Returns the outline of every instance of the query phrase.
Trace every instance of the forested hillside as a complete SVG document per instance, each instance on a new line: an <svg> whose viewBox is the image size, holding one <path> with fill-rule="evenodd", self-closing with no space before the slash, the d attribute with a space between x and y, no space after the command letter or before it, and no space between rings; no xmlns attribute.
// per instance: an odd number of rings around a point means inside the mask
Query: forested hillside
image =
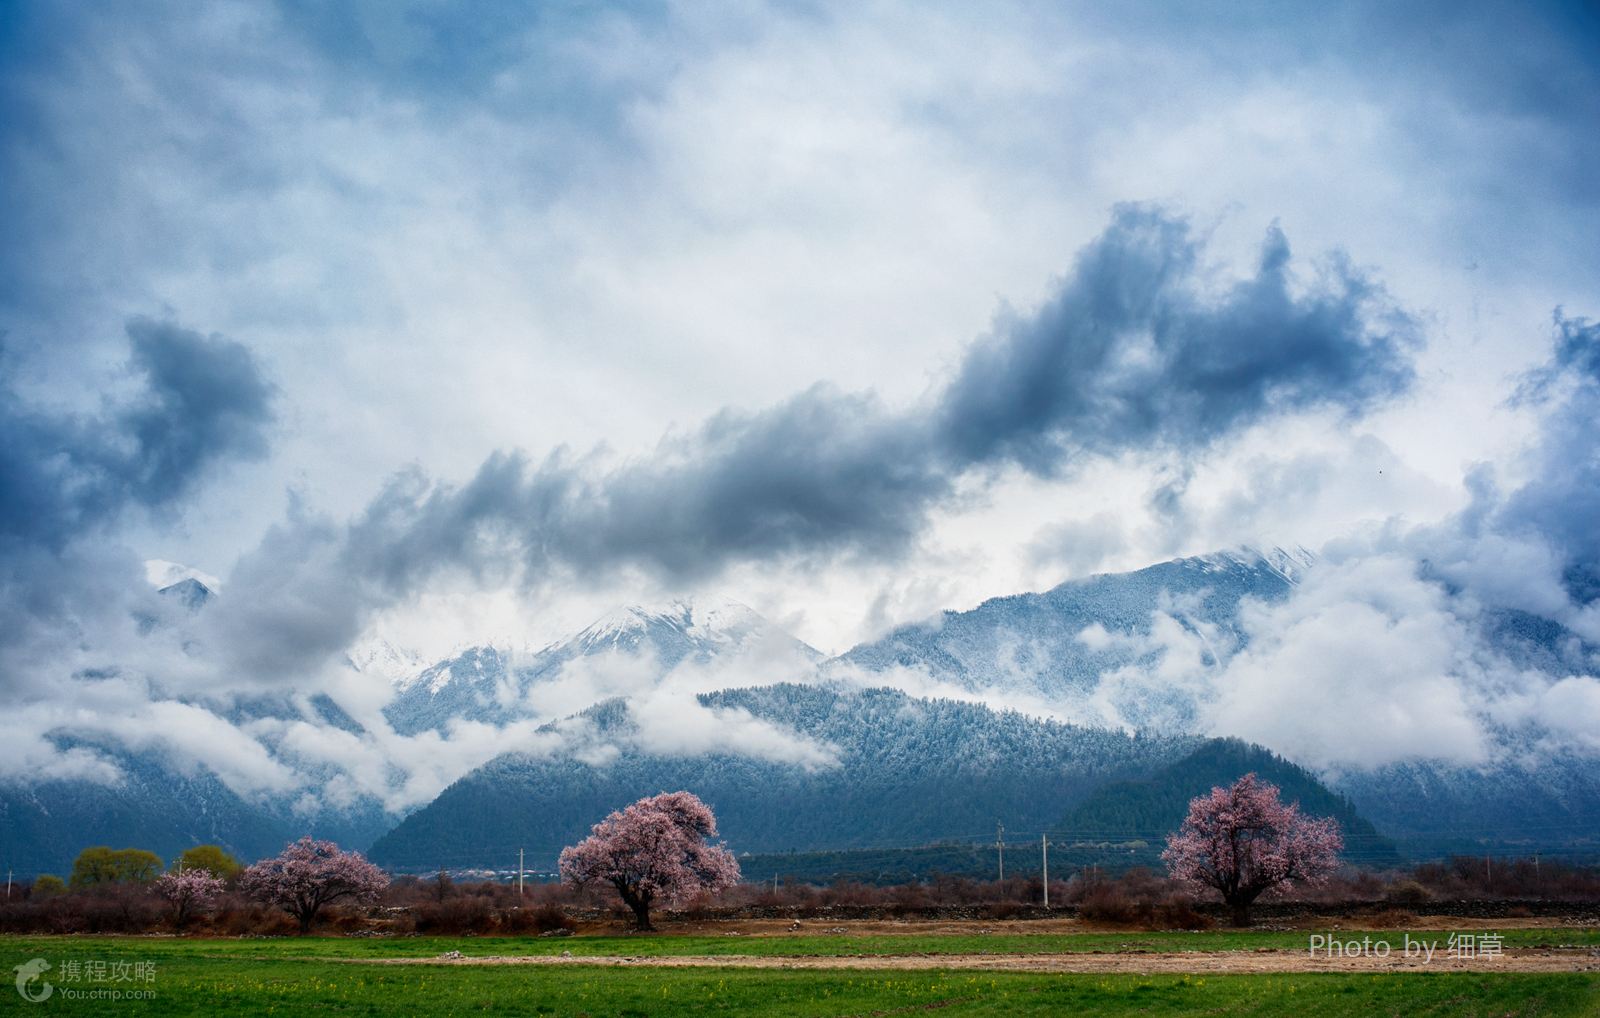
<svg viewBox="0 0 1600 1018"><path fill-rule="evenodd" d="M1095 790L1056 824L1054 839L1065 845L1105 842L1118 843L1141 842L1152 846L1145 861L1152 862L1165 838L1181 824L1190 800L1250 772L1279 787L1284 802L1298 802L1303 813L1338 820L1345 843L1345 859L1376 866L1399 862L1393 842L1379 834L1349 800L1328 789L1312 773L1260 747L1234 739L1208 739L1189 754L1143 779L1111 782Z"/></svg>
<svg viewBox="0 0 1600 1018"><path fill-rule="evenodd" d="M618 700L584 712L583 719L595 726L592 750L558 760L506 755L465 777L372 846L372 857L385 865L410 868L501 865L526 848L530 865L544 867L608 812L641 796L681 788L694 792L713 806L730 848L754 852L924 844L994 829L997 820L1016 830L1040 830L1106 781L1145 776L1193 748L1193 739L1137 736L1060 724L962 702L917 699L891 690L844 691L812 686L785 685L705 694L700 701L712 709L740 709L833 749L833 764L813 767L722 753L693 756L657 755L629 744L633 723L628 705Z"/></svg>

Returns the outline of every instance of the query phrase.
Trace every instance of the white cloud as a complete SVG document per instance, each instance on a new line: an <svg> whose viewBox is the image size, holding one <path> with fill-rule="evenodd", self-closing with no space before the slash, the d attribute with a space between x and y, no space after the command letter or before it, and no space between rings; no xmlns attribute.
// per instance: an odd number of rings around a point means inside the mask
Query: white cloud
<svg viewBox="0 0 1600 1018"><path fill-rule="evenodd" d="M1349 248L1433 321L1415 398L1351 427L1322 417L1278 423L1180 465L1155 454L1081 465L1071 477L995 477L937 516L906 561L739 565L730 580L827 651L992 595L1245 541L1318 544L1362 526L1388 527L1354 561L1318 570L1289 602L1250 616L1253 643L1220 671L1201 664L1204 638L1159 615L1149 648L1168 648L1156 668L1107 675L1094 701L1064 704L1000 687L973 693L901 669L859 681L1114 724L1147 693L1176 689L1209 707L1212 724L1318 760L1357 765L1424 753L1471 762L1488 752L1483 718L1534 719L1577 743L1593 713L1593 677L1524 677L1474 647L1468 624L1479 606L1525 607L1600 641L1600 605L1570 605L1548 548L1516 537L1409 531L1470 501L1456 483L1462 462L1502 460L1526 438L1532 414L1498 406L1552 305L1593 299L1595 208L1561 193L1555 176L1582 144L1536 115L1512 117L1415 73L1374 73L1354 49L1297 63L1248 32L1129 25L1065 12L870 6L805 17L755 7L729 20L682 8L658 34L614 14L544 48L537 37L467 106L365 75L254 5L220 4L196 18L87 17L59 44L70 60L7 69L7 97L26 102L43 134L3 138L32 229L24 256L40 284L0 294L19 372L62 405L89 406L121 381L108 339L124 315L167 305L258 350L285 399L274 455L176 514L128 525L152 583L225 567L279 516L286 487L338 520L406 463L448 478L495 447L609 446L636 456L663 432L731 405L763 406L819 379L914 401L1005 299L1030 308L1118 199L1172 199L1208 221L1220 249L1242 253L1274 217L1306 250ZM372 794L405 808L504 749L556 753L577 737L535 726L615 694L648 708L645 739L684 751L712 745L818 764L827 752L749 718L705 711L693 692L803 676L804 666L777 655L657 676L644 661L593 661L538 689L528 722L399 738L381 720L387 688L333 669L294 678L295 695L328 690L369 729L359 737L304 719L240 728L181 697L223 704L246 686L206 657L224 643L241 662L273 653L222 622L137 635L139 561L117 550L73 548L22 567L52 584L0 587L0 621L21 627L24 602L50 606L52 630L27 634L5 676L12 736L0 748L0 773L117 779L116 768L89 750L53 751L45 733L75 729L214 766L231 787L256 795L312 782L259 744L270 736L298 761L341 769L336 795ZM437 657L464 642L541 643L602 602L638 599L637 576L528 591L469 576L379 620ZM1156 519L1147 499L1174 467L1187 479L1183 519ZM552 49L573 84L573 110L545 91ZM112 665L160 687L71 679ZM1454 598L1414 574L1418 557L1465 592ZM321 623L311 597L283 605L307 631Z"/></svg>
<svg viewBox="0 0 1600 1018"><path fill-rule="evenodd" d="M1315 567L1285 604L1250 607L1244 621L1252 642L1216 678L1217 696L1206 708L1207 727L1218 733L1242 736L1316 767L1375 767L1410 758L1435 758L1465 765L1485 762L1489 745L1475 710L1478 695L1465 678L1480 668L1468 655L1474 642L1471 631L1451 612L1439 587L1416 579L1413 560L1394 557Z"/></svg>
<svg viewBox="0 0 1600 1018"><path fill-rule="evenodd" d="M144 562L146 578L151 585L158 588L166 587L189 578L197 579L213 591L220 591L222 580L210 574L179 563L156 559L151 559Z"/></svg>

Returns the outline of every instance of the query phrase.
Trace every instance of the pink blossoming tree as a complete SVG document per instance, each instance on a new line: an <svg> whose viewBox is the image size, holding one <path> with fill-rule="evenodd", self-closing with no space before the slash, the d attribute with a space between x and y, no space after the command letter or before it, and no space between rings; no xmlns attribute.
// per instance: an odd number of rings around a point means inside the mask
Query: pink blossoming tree
<svg viewBox="0 0 1600 1018"><path fill-rule="evenodd" d="M340 850L332 841L316 841L308 836L288 845L279 856L260 861L245 869L239 879L239 887L247 895L261 902L281 908L298 920L301 932L306 934L323 907L334 902L373 903L388 885L388 876L358 852Z"/></svg>
<svg viewBox="0 0 1600 1018"><path fill-rule="evenodd" d="M596 883L609 883L634 913L638 930L651 930L649 911L653 903L674 904L702 892L714 892L734 885L741 875L735 858L723 845L708 842L718 834L713 813L696 795L682 791L642 799L593 826L591 836L561 853L559 864L563 880L580 887Z"/></svg>
<svg viewBox="0 0 1600 1018"><path fill-rule="evenodd" d="M224 882L204 869L190 869L176 872L169 872L156 879L153 884L154 892L167 902L174 929L182 930L192 918L209 913L224 888Z"/></svg>
<svg viewBox="0 0 1600 1018"><path fill-rule="evenodd" d="M1215 787L1209 794L1193 799L1181 828L1169 840L1162 857L1174 879L1218 891L1232 911L1233 925L1249 925L1249 906L1264 892L1287 883L1313 884L1326 878L1335 868L1343 842L1336 821L1303 816L1295 804L1282 804L1277 787L1246 774L1229 787Z"/></svg>

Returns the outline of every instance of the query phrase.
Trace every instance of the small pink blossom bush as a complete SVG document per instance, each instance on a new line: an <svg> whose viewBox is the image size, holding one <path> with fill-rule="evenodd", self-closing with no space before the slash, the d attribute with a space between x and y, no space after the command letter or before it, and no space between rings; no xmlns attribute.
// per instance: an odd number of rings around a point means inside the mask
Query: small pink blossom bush
<svg viewBox="0 0 1600 1018"><path fill-rule="evenodd" d="M718 834L713 813L696 795L682 791L642 799L621 811L614 812L593 827L590 837L560 853L559 866L564 881L579 887L595 882L609 883L635 915L638 930L650 930L649 910L654 903L675 904L701 893L713 893L736 884L741 876L735 857L722 845L707 842Z"/></svg>
<svg viewBox="0 0 1600 1018"><path fill-rule="evenodd" d="M1162 857L1174 879L1218 891L1232 910L1234 925L1249 925L1249 906L1265 891L1286 883L1315 884L1334 872L1343 843L1336 821L1302 816L1296 804L1282 804L1278 787L1246 774L1229 787L1215 787L1209 794L1193 799L1181 828L1169 840Z"/></svg>
<svg viewBox="0 0 1600 1018"><path fill-rule="evenodd" d="M306 933L324 906L339 901L366 904L374 903L389 884L387 875L358 852L341 850L332 842L303 837L287 846L279 856L257 862L244 870L239 879L240 890L253 899L282 909L299 921L301 933Z"/></svg>
<svg viewBox="0 0 1600 1018"><path fill-rule="evenodd" d="M157 878L152 885L154 892L168 903L170 916L175 928L181 930L194 918L209 914L224 888L224 881L203 869L191 869L178 872L169 872Z"/></svg>

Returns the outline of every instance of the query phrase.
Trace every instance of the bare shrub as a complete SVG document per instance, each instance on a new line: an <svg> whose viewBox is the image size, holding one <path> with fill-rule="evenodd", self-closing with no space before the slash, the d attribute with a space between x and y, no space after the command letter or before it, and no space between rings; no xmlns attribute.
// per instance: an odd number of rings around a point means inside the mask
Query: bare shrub
<svg viewBox="0 0 1600 1018"><path fill-rule="evenodd" d="M575 931L577 924L562 908L552 903L525 908L513 908L502 914L500 924L501 932L515 934L542 934L562 930Z"/></svg>
<svg viewBox="0 0 1600 1018"><path fill-rule="evenodd" d="M149 931L160 921L162 909L144 885L98 885L92 890L69 896L68 900L78 904L82 932L94 934L103 933L136 933Z"/></svg>
<svg viewBox="0 0 1600 1018"><path fill-rule="evenodd" d="M1415 907L1420 906L1432 900L1433 896L1426 886L1414 879L1393 882L1385 891L1384 900L1395 906Z"/></svg>
<svg viewBox="0 0 1600 1018"><path fill-rule="evenodd" d="M1214 919L1196 910L1193 898L1186 894L1176 893L1168 896L1154 907L1150 928L1156 929L1174 929L1203 930L1213 928L1216 924Z"/></svg>
<svg viewBox="0 0 1600 1018"><path fill-rule="evenodd" d="M1012 919L1019 915L1024 909L1024 905L1018 902L1001 900L987 903L982 906L981 913L984 918L998 920Z"/></svg>
<svg viewBox="0 0 1600 1018"><path fill-rule="evenodd" d="M441 901L428 901L411 907L410 914L414 931L420 934L436 935L484 934L492 931L497 923L492 903L477 895L461 895Z"/></svg>
<svg viewBox="0 0 1600 1018"><path fill-rule="evenodd" d="M1079 900L1079 915L1087 920L1112 923L1135 923L1147 916L1141 914L1140 906L1121 885L1103 881L1085 889Z"/></svg>

